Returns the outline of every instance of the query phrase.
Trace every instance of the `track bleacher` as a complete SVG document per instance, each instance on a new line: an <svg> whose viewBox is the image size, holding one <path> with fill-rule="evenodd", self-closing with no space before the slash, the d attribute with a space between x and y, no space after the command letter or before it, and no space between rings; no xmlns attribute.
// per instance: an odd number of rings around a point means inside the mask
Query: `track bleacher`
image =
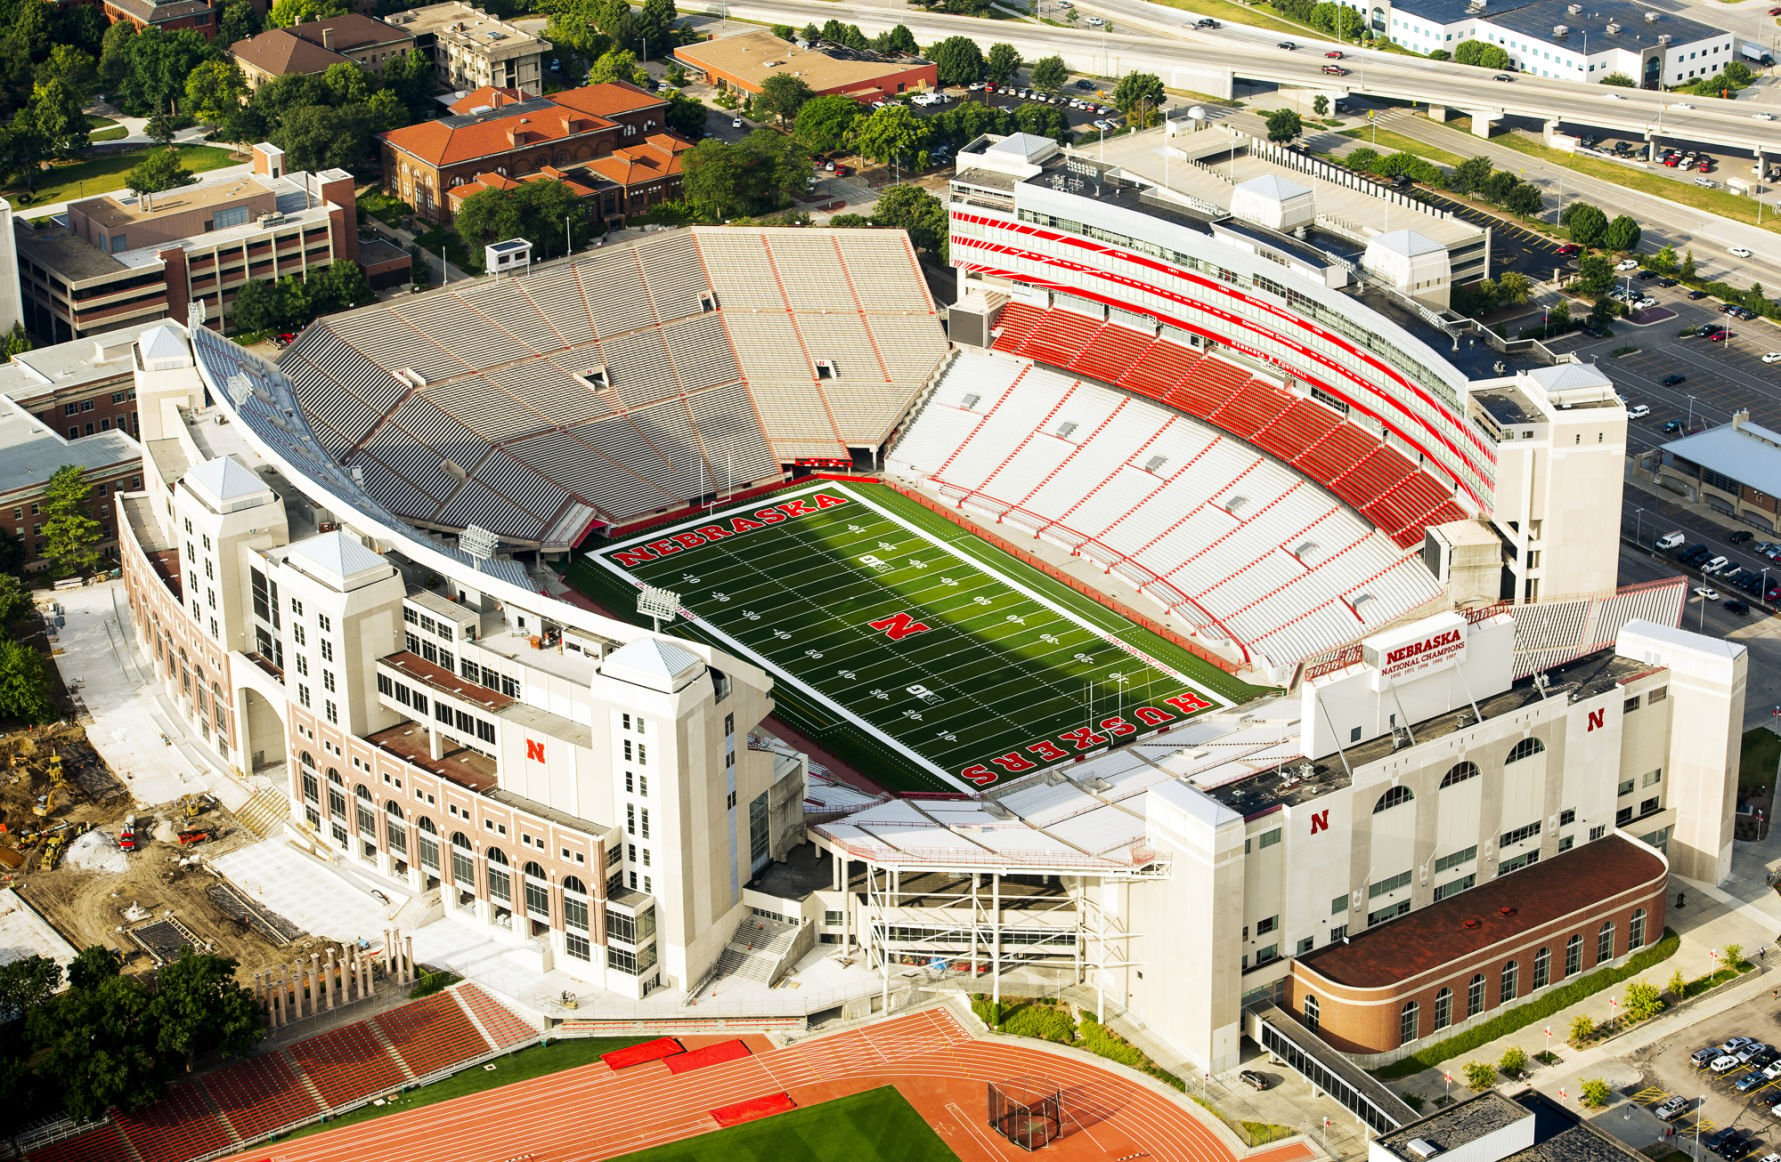
<svg viewBox="0 0 1781 1162"><path fill-rule="evenodd" d="M1098 563L1210 642L1241 642L1285 666L1363 635L1430 601L1439 589L1407 544L1388 535L1452 503L1433 480L1323 406L1250 379L1241 369L1214 359L1158 360L1163 341L1131 332L1140 342L1093 340L1094 359L1111 350L1136 351L1149 367L1184 368L1203 398L1221 400L1210 424L1066 371L987 354L962 352L889 456L889 472L984 520L1002 523ZM1329 463L1330 485L1236 434L1273 431L1276 444L1298 456L1324 446L1351 458Z"/></svg>
<svg viewBox="0 0 1781 1162"><path fill-rule="evenodd" d="M537 1038L539 1031L474 984L463 984L452 990L463 1002L495 1048L504 1048Z"/></svg>
<svg viewBox="0 0 1781 1162"><path fill-rule="evenodd" d="M465 1010L452 993L442 992L373 1019L404 1063L418 1079L485 1052L492 1047L471 1022Z"/></svg>
<svg viewBox="0 0 1781 1162"><path fill-rule="evenodd" d="M993 349L1029 358L1156 399L1240 437L1295 467L1367 517L1401 549L1420 544L1424 527L1466 517L1446 488L1397 451L1332 408L1253 378L1239 365L1203 355L1160 336L1116 322L1097 320L1076 311L1010 302L1003 308L994 331Z"/></svg>
<svg viewBox="0 0 1781 1162"><path fill-rule="evenodd" d="M274 1052L234 1063L207 1074L200 1079L212 1102L242 1138L249 1139L322 1112L322 1108L308 1089L302 1085L299 1072L283 1052Z"/></svg>
<svg viewBox="0 0 1781 1162"><path fill-rule="evenodd" d="M134 1114L116 1112L113 1118L141 1162L182 1162L232 1145L236 1140L208 1103L203 1088L193 1081L170 1085L162 1098Z"/></svg>
<svg viewBox="0 0 1781 1162"><path fill-rule="evenodd" d="M327 1105L334 1107L371 1093L398 1088L407 1079L400 1064L369 1022L359 1022L300 1041L291 1046L289 1052Z"/></svg>

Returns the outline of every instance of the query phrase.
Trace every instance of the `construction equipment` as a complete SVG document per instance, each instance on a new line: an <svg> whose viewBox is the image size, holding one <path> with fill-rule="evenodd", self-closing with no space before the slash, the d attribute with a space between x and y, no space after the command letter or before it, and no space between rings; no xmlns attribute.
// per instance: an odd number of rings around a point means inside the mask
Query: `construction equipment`
<svg viewBox="0 0 1781 1162"><path fill-rule="evenodd" d="M193 828L180 831L178 835L178 840L181 846L193 846L215 838L216 833L214 828Z"/></svg>
<svg viewBox="0 0 1781 1162"><path fill-rule="evenodd" d="M47 840L39 866L40 870L47 871L52 869L55 865L67 838L63 834L50 835Z"/></svg>
<svg viewBox="0 0 1781 1162"><path fill-rule="evenodd" d="M140 850L135 815L127 816L118 837L118 845L121 850L128 852Z"/></svg>
<svg viewBox="0 0 1781 1162"><path fill-rule="evenodd" d="M32 808L33 814L38 817L46 817L54 811L57 805L57 787L53 786L46 794L37 798L34 802Z"/></svg>
<svg viewBox="0 0 1781 1162"><path fill-rule="evenodd" d="M188 819L195 818L207 811L215 804L209 793L200 792L180 798L179 804L183 817Z"/></svg>

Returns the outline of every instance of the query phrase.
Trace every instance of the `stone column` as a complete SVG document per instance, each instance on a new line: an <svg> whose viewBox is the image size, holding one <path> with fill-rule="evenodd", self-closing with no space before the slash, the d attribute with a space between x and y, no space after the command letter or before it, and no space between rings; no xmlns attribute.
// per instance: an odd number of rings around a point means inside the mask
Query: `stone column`
<svg viewBox="0 0 1781 1162"><path fill-rule="evenodd" d="M294 1019L302 1019L304 1015L305 989L305 972L303 962L299 959L292 964L292 974Z"/></svg>
<svg viewBox="0 0 1781 1162"><path fill-rule="evenodd" d="M411 983L415 978L415 970L412 935L403 936L404 952L403 956L406 974L403 983Z"/></svg>

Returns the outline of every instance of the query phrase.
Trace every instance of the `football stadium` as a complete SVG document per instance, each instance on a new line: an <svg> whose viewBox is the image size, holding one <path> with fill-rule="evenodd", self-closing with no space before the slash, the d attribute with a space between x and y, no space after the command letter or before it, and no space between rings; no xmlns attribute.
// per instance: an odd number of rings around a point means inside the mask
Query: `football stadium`
<svg viewBox="0 0 1781 1162"><path fill-rule="evenodd" d="M1309 161L1257 148L1208 175L1203 195L1018 134L972 141L948 190L952 302L938 305L907 237L887 230L735 226L668 230L319 320L270 363L192 319L147 330L134 345L145 485L116 499L124 584L138 644L189 730L233 769L276 788L291 841L370 882L459 970L552 1037L749 1025L794 1038L835 1019L891 1029L937 997L1060 997L1145 1036L1161 1069L1222 1073L1268 1051L1381 1132L1412 1114L1365 1072L1649 946L1662 934L1669 874L1717 884L1729 874L1747 660L1742 646L1680 630L1684 581L1618 584L1627 413L1605 371L1529 344L1499 348L1444 306L1463 256L1411 207L1384 234L1317 207L1333 194Z"/></svg>

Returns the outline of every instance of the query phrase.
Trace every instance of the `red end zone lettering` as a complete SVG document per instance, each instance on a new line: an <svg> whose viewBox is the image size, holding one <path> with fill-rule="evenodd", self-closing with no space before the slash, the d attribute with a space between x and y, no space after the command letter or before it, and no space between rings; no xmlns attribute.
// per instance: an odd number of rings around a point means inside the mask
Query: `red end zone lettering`
<svg viewBox="0 0 1781 1162"><path fill-rule="evenodd" d="M808 501L801 500L796 500L775 506L788 517L794 517L804 515L815 510Z"/></svg>
<svg viewBox="0 0 1781 1162"><path fill-rule="evenodd" d="M729 518L728 528L718 524L710 524L687 531L669 534L664 538L628 548L612 551L610 560L618 566L633 568L664 556L780 523L788 519L851 503L849 497L827 493L820 493L808 499L796 499L748 514Z"/></svg>
<svg viewBox="0 0 1781 1162"><path fill-rule="evenodd" d="M655 555L646 548L637 548L635 549L620 550L613 554L613 561L621 566L630 567L655 559Z"/></svg>
<svg viewBox="0 0 1781 1162"><path fill-rule="evenodd" d="M999 777L997 773L992 771L980 764L974 764L963 769L960 773L961 777L979 786L987 785L996 781Z"/></svg>

